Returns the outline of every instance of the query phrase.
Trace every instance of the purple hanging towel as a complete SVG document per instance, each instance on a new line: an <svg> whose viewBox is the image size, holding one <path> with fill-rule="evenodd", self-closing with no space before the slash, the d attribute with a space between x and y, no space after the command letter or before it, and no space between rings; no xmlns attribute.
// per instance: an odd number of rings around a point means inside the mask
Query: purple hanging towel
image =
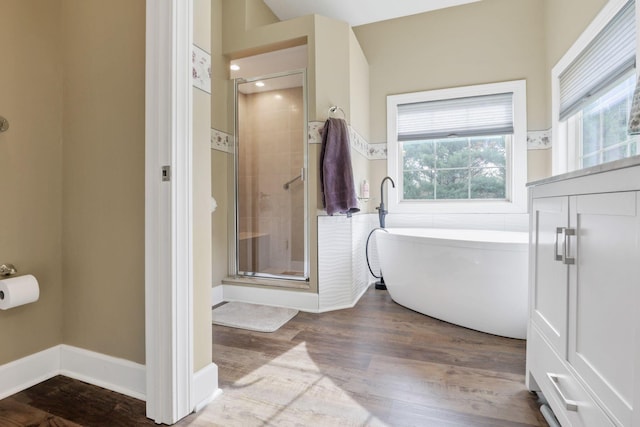
<svg viewBox="0 0 640 427"><path fill-rule="evenodd" d="M322 133L322 142L320 158L320 174L323 204L328 214L345 213L349 217L354 213L359 211L353 176L350 152L349 136L346 122L342 119L336 118L329 118L325 123Z"/></svg>

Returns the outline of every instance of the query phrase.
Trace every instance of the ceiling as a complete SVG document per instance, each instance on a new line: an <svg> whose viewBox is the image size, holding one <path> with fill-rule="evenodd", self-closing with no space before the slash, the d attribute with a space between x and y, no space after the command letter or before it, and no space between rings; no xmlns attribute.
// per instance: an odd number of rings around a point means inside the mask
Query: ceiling
<svg viewBox="0 0 640 427"><path fill-rule="evenodd" d="M439 9L475 2L479 0L347 0L263 0L267 5L281 21L312 14L316 14L348 22L352 27L385 20L427 12Z"/></svg>

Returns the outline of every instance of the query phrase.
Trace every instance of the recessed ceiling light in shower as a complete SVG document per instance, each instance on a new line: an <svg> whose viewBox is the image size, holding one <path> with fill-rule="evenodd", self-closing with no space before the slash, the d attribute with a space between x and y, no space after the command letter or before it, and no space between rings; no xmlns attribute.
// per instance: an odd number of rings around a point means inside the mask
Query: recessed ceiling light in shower
<svg viewBox="0 0 640 427"><path fill-rule="evenodd" d="M265 85L265 83L261 81L258 81L254 84L258 87L264 87Z"/></svg>
<svg viewBox="0 0 640 427"><path fill-rule="evenodd" d="M236 64L232 64L231 63L230 68L232 71L236 71L240 70L240 66Z"/></svg>

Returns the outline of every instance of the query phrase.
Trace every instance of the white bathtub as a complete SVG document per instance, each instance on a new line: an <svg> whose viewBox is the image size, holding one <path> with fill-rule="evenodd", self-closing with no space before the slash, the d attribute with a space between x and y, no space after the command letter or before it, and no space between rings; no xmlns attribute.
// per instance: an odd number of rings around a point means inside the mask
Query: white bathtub
<svg viewBox="0 0 640 427"><path fill-rule="evenodd" d="M377 247L381 270L390 295L394 301L417 312L468 328L492 334L521 339L526 338L527 309L528 233L479 230L393 228L376 232Z"/></svg>

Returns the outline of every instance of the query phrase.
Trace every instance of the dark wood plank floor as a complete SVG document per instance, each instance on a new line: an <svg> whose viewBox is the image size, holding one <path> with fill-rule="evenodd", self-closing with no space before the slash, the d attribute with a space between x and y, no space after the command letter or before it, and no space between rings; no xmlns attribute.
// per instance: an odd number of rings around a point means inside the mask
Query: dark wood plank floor
<svg viewBox="0 0 640 427"><path fill-rule="evenodd" d="M524 387L525 341L502 338L454 326L411 311L392 302L387 292L370 289L354 309L319 314L301 313L275 333L265 334L217 326L213 327L213 358L219 368L220 386L225 393L203 410L181 421L180 426L493 426L547 426L539 412L535 397ZM64 377L57 377L0 402L0 426L132 426L155 425L144 417L144 403Z"/></svg>

